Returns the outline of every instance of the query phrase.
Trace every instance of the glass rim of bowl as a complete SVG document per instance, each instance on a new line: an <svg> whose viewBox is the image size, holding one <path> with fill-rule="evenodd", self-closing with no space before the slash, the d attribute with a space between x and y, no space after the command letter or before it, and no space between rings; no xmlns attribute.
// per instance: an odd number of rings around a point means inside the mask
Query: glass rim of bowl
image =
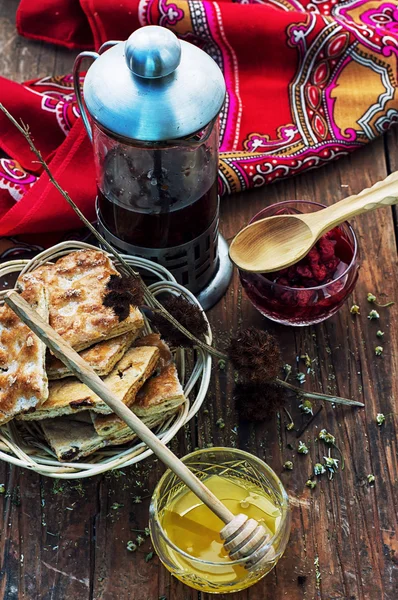
<svg viewBox="0 0 398 600"><path fill-rule="evenodd" d="M252 454L238 448L222 447L212 447L197 450L188 454L180 459L184 462L186 458L191 458L199 454L210 453L220 451L229 451L238 453L253 460L253 459L269 472L276 482L282 497L281 516L281 523L289 516L290 504L288 495L280 479L273 469L266 463ZM170 469L167 469L158 482L152 495L149 510L150 516L154 516L161 535L167 544L175 550L179 554L191 561L195 561L204 565L216 566L221 566L226 564L231 565L242 565L248 561L251 557L247 557L227 562L223 561L216 562L204 560L193 556L187 553L177 546L170 540L162 526L158 517L158 511L155 511L153 505L155 495L158 489L162 485L164 481L170 474L174 475L178 478ZM276 540L280 531L280 526L268 541L268 546L271 547ZM189 488L184 484L187 489Z"/></svg>
<svg viewBox="0 0 398 600"><path fill-rule="evenodd" d="M354 230L348 221L344 221L339 227L345 225L349 230L352 236L354 244L352 258L349 264L343 272L336 278L329 282L315 286L300 288L282 285L274 282L261 273L255 273L247 272L243 270L239 270L241 274L247 273L251 276L255 275L265 280L270 283L270 285L275 286L282 290L297 291L316 290L320 290L326 287L334 284L344 277L351 269L354 266L358 256L359 247L357 238ZM327 208L327 206L320 203L308 200L288 200L286 201L278 202L262 209L251 218L248 224L252 224L261 213L274 207L281 207L287 204L300 203Z"/></svg>

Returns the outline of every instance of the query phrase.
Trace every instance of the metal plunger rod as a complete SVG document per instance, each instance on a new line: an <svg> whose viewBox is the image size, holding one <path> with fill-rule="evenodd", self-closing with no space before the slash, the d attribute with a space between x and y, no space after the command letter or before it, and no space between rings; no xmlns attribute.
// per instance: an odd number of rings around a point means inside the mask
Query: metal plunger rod
<svg viewBox="0 0 398 600"><path fill-rule="evenodd" d="M93 391L122 419L168 468L172 470L201 501L227 525L234 519L234 515L228 509L188 468L124 403L116 397L88 364L50 325L46 323L34 309L15 291L11 291L5 297L5 301L18 316L51 350L77 377Z"/></svg>

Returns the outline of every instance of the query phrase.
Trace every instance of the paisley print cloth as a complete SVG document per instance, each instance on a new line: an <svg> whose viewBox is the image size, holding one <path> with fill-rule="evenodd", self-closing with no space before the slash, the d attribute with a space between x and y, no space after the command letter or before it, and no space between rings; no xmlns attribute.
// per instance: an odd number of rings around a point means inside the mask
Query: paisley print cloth
<svg viewBox="0 0 398 600"><path fill-rule="evenodd" d="M220 192L226 194L263 185L323 164L351 152L382 133L398 120L397 75L398 36L398 0L224 0L219 2L196 0L125 0L119 3L106 0L21 0L16 24L21 34L74 48L97 48L108 39L125 39L138 27L155 24L169 28L182 38L197 45L212 56L224 73L228 92L221 118ZM70 76L45 79L20 85L2 80L0 84L0 100L17 116L30 125L34 137L56 176L90 218L94 218L95 185L92 152L78 114ZM77 224L74 215L48 183L24 142L0 115L0 144L12 159L0 161L0 235L71 228Z"/></svg>

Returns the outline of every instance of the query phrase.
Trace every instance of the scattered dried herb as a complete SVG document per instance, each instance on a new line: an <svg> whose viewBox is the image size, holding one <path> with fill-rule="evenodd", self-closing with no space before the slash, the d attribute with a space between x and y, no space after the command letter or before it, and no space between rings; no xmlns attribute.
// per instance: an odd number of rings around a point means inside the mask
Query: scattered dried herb
<svg viewBox="0 0 398 600"><path fill-rule="evenodd" d="M376 336L380 338L382 338L384 336L384 332L380 330L379 329L376 333Z"/></svg>
<svg viewBox="0 0 398 600"><path fill-rule="evenodd" d="M300 385L304 384L306 380L305 375L304 373L300 372L299 371L296 375L296 379L299 381Z"/></svg>
<svg viewBox="0 0 398 600"><path fill-rule="evenodd" d="M148 553L145 558L145 562L147 563L153 558L154 554L154 552L152 551Z"/></svg>
<svg viewBox="0 0 398 600"><path fill-rule="evenodd" d="M320 463L316 463L314 466L314 473L316 476L320 476L326 472L326 470L324 466Z"/></svg>
<svg viewBox="0 0 398 600"><path fill-rule="evenodd" d="M334 478L333 477L335 473L338 469L338 459L336 459L330 456L330 448L329 450L329 454L328 456L324 456L325 466L326 470L328 471L328 475L330 480Z"/></svg>
<svg viewBox="0 0 398 600"><path fill-rule="evenodd" d="M121 504L120 504L116 502L112 504L111 509L114 510L118 510L118 509L123 507L125 505Z"/></svg>
<svg viewBox="0 0 398 600"><path fill-rule="evenodd" d="M208 332L208 328L206 320L200 308L191 302L182 295L176 296L170 295L162 301L162 305L178 322L195 336L199 339ZM188 338L171 324L161 313L153 311L150 316L151 323L156 327L166 341L171 345L175 347L190 347L194 345L194 342Z"/></svg>
<svg viewBox="0 0 398 600"><path fill-rule="evenodd" d="M216 421L216 425L221 429L225 428L225 423L223 419L221 418L220 418Z"/></svg>
<svg viewBox="0 0 398 600"><path fill-rule="evenodd" d="M360 314L360 307L358 305L354 304L355 305L352 305L350 309L350 313L354 315Z"/></svg>
<svg viewBox="0 0 398 600"><path fill-rule="evenodd" d="M386 418L384 414L382 413L378 413L376 417L376 420L377 424L379 427L383 425L385 421Z"/></svg>
<svg viewBox="0 0 398 600"><path fill-rule="evenodd" d="M345 464L344 457L341 451L335 442L336 440L335 436L334 436L326 431L326 429L322 429L318 436L318 438L321 440L326 444L330 446L333 446L339 452L341 459L341 466L342 470L344 470Z"/></svg>
<svg viewBox="0 0 398 600"><path fill-rule="evenodd" d="M300 359L304 361L306 367L309 369L312 367L312 361L308 353L306 353L302 355L301 354Z"/></svg>
<svg viewBox="0 0 398 600"><path fill-rule="evenodd" d="M319 439L323 441L327 444L335 445L335 436L334 436L326 431L326 429L322 429L319 434L318 437Z"/></svg>
<svg viewBox="0 0 398 600"><path fill-rule="evenodd" d="M293 470L293 468L294 466L292 461L286 461L283 466L284 469L289 470Z"/></svg>
<svg viewBox="0 0 398 600"><path fill-rule="evenodd" d="M377 356L381 356L383 353L383 347L381 346L376 346L375 349L375 355Z"/></svg>
<svg viewBox="0 0 398 600"><path fill-rule="evenodd" d="M367 297L368 302L373 303L374 303L378 306L383 308L388 307L394 304L396 303L393 301L388 302L384 304L379 304L381 303L377 302L377 297L373 294L368 292Z"/></svg>
<svg viewBox="0 0 398 600"><path fill-rule="evenodd" d="M4 484L0 484L0 494L5 494L6 490L5 486Z"/></svg>
<svg viewBox="0 0 398 600"><path fill-rule="evenodd" d="M316 585L317 589L319 589L321 580L321 573L319 567L319 557L317 556L314 560L315 571L316 577Z"/></svg>
<svg viewBox="0 0 398 600"><path fill-rule="evenodd" d="M371 310L367 318L370 320L372 320L379 319L380 315L379 314L376 310Z"/></svg>
<svg viewBox="0 0 398 600"><path fill-rule="evenodd" d="M305 485L309 488L312 489L313 489L316 487L317 483L315 480L308 479L310 480L307 480Z"/></svg>
<svg viewBox="0 0 398 600"><path fill-rule="evenodd" d="M137 545L131 540L129 540L126 546L128 551L133 552L137 550Z"/></svg>
<svg viewBox="0 0 398 600"><path fill-rule="evenodd" d="M367 479L368 483L370 486L374 485L375 481L375 476L373 474L369 474L368 476L367 474Z"/></svg>
<svg viewBox="0 0 398 600"><path fill-rule="evenodd" d="M301 441L299 441L297 452L301 454L308 454L309 450L307 446Z"/></svg>
<svg viewBox="0 0 398 600"><path fill-rule="evenodd" d="M313 406L310 400L306 399L302 401L302 402L299 406L300 409L301 407L302 412L306 414L310 414L313 415Z"/></svg>
<svg viewBox="0 0 398 600"><path fill-rule="evenodd" d="M291 365L290 365L286 363L283 367L283 370L285 374L285 381L287 380L291 373L292 369Z"/></svg>

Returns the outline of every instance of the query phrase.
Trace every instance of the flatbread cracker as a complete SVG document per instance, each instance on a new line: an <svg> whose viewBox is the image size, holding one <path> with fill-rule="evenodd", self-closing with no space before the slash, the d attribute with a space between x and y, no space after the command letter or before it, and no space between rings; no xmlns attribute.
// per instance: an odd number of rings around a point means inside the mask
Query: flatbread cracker
<svg viewBox="0 0 398 600"><path fill-rule="evenodd" d="M100 377L104 377L111 372L124 355L127 350L139 335L139 331L131 331L112 339L103 341L87 349L80 352L80 356L89 364ZM73 375L65 364L60 360L48 352L46 365L48 380L58 380Z"/></svg>
<svg viewBox="0 0 398 600"><path fill-rule="evenodd" d="M0 424L4 424L20 413L31 410L45 402L48 397L48 382L45 367L46 346L16 315L7 305L0 307ZM21 295L47 323L49 318L47 297L45 287L41 281L32 278L25 288Z"/></svg>
<svg viewBox="0 0 398 600"><path fill-rule="evenodd" d="M92 424L77 419L73 416L69 416L50 419L46 419L40 422L45 437L49 445L55 453L59 461L68 461L77 460L94 452L107 445L107 441L96 434Z"/></svg>
<svg viewBox="0 0 398 600"><path fill-rule="evenodd" d="M58 381L50 382L48 399L41 407L30 413L21 416L21 420L35 420L48 419L65 415L73 414L79 411L90 409L103 414L111 414L111 410L92 390L75 378L69 378ZM131 347L110 374L103 380L118 398L127 405L134 402L137 392L155 369L159 358L159 350L155 347Z"/></svg>
<svg viewBox="0 0 398 600"><path fill-rule="evenodd" d="M139 417L150 427L154 426L154 423L158 424L168 416L177 410L185 401L184 393L178 378L178 372L173 362L162 369L159 375L151 377L144 385L138 393L135 402L131 408L135 414ZM99 435L108 439L115 437L119 438L131 431L124 421L114 414L104 415L92 413L94 428Z"/></svg>
<svg viewBox="0 0 398 600"><path fill-rule="evenodd" d="M52 419L47 419L40 421L43 433L48 443L55 453L59 461L63 462L76 461L82 458L90 455L104 447L122 445L130 442L137 438L136 434L128 427L121 428L111 437L105 438L97 433L89 416L89 411L81 413ZM176 412L177 406L163 413L155 415L150 413L142 418L142 422L152 429L163 422L168 417Z"/></svg>
<svg viewBox="0 0 398 600"><path fill-rule="evenodd" d="M130 314L125 320L120 321L112 309L103 305L104 296L108 292L107 285L111 275L120 275L113 265L110 259L101 251L87 249L73 252L61 258L53 265L45 265L19 278L17 284L22 290L32 278L41 278L48 288L50 305L50 325L77 351L85 349L98 342L116 337L128 331L140 331L145 323L138 307L130 307Z"/></svg>
<svg viewBox="0 0 398 600"><path fill-rule="evenodd" d="M107 439L97 434L91 421L82 420L79 416L88 414L88 410L86 413L42 420L40 423L43 433L48 443L55 453L59 461L63 462L76 461L82 458L90 455L104 447L120 445L133 441L138 436L130 429L122 435ZM152 420L147 422L148 427L154 427L162 422L165 418L161 417L156 420Z"/></svg>

